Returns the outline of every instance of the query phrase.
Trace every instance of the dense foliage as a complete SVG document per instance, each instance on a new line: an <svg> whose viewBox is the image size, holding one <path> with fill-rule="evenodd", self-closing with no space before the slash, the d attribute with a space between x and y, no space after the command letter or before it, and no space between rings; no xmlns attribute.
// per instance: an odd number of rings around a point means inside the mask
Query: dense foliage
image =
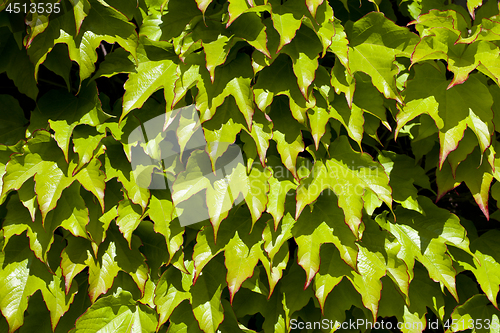
<svg viewBox="0 0 500 333"><path fill-rule="evenodd" d="M0 332L289 332L298 323L328 321L340 323L357 320L391 323L390 332L454 331L499 332L500 237L496 199L500 201L500 147L495 129L500 129L500 21L498 1L467 0L462 6L443 0L89 0L18 1L0 0L0 219L1 223L0 284ZM148 143L130 139L131 133L151 119L167 114L164 130L174 121L180 154L163 166L132 165L131 158L139 150L156 161L164 149L162 131ZM220 142L241 146L245 163L234 168L220 181L207 181L195 160L206 158L215 170L229 147ZM210 219L182 227L178 220L205 205ZM203 130L207 149L184 149L199 125ZM183 202L199 191L206 196L206 203L180 209L171 201ZM150 188L151 173L174 182L169 190ZM195 103L201 124L174 111ZM146 186L136 178L138 169L150 171ZM306 332L333 331L332 327L315 328ZM351 331L370 331L365 325Z"/></svg>

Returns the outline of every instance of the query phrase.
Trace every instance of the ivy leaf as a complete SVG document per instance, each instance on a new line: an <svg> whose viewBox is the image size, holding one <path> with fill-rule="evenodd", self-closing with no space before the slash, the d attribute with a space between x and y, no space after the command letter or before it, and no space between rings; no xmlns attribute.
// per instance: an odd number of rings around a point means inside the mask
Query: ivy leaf
<svg viewBox="0 0 500 333"><path fill-rule="evenodd" d="M86 0L70 0L71 4L72 4L74 13L76 28L76 32L79 33L82 24L84 19L87 17L90 7L90 3Z"/></svg>
<svg viewBox="0 0 500 333"><path fill-rule="evenodd" d="M35 69L26 52L20 45L19 47L10 33L8 38L2 41L2 51L5 55L2 56L1 60L3 64L0 71L3 72L5 71L9 79L13 81L19 92L36 101L39 91L35 77Z"/></svg>
<svg viewBox="0 0 500 333"><path fill-rule="evenodd" d="M283 333L287 332L286 316L285 312L283 308L283 295L279 293L274 293L268 300L266 308L263 312L265 319L262 325L264 332L267 333L273 332L278 333Z"/></svg>
<svg viewBox="0 0 500 333"><path fill-rule="evenodd" d="M268 44L268 37L266 33L266 27L257 13L248 13L243 13L237 20L232 23L231 28L234 32L235 36L244 40L256 49L269 58L272 57L268 49L267 42ZM226 26L232 22L232 15ZM240 0L241 2L246 4L246 0ZM228 6L231 7L231 4Z"/></svg>
<svg viewBox="0 0 500 333"><path fill-rule="evenodd" d="M89 260L92 255L92 249L89 241L83 238L79 237L74 237L69 235L67 239L68 244L63 250L61 254L61 264L62 274L65 280L65 289L67 294L72 284L74 278L83 270L87 267L86 261Z"/></svg>
<svg viewBox="0 0 500 333"><path fill-rule="evenodd" d="M23 325L24 319L24 313L28 305L28 298L40 289L45 288L45 283L44 279L51 275L46 270L43 265L32 253L25 237L14 237L8 244L4 244L3 236L1 240L3 250L0 254L1 265L0 276L4 282L0 287L0 308L9 325L9 333L13 332Z"/></svg>
<svg viewBox="0 0 500 333"><path fill-rule="evenodd" d="M450 152L456 149L467 126L476 134L482 153L490 145L492 129L491 124L493 117L491 110L493 100L486 86L474 76L470 76L466 83L447 89L449 83L444 76L444 68L437 69L429 65L414 66L416 72L415 78L408 83L404 95L405 105L403 109L397 116L397 123L396 134L400 131L403 126L420 114L426 113L432 117L439 131L440 147L439 163L440 169ZM428 92L432 91L432 97Z"/></svg>
<svg viewBox="0 0 500 333"><path fill-rule="evenodd" d="M319 270L314 278L314 285L315 295L319 302L322 311L324 312L325 308L325 302L328 296L332 291L342 280L344 276L352 276L353 270L341 259L339 250L332 244L324 244L321 248L320 256L321 264Z"/></svg>
<svg viewBox="0 0 500 333"><path fill-rule="evenodd" d="M161 40L170 40L175 37L179 36L190 22L192 20L199 19L198 15L201 19L202 14L194 1L183 1L181 2L163 2L162 6L164 11L161 27L162 33Z"/></svg>
<svg viewBox="0 0 500 333"><path fill-rule="evenodd" d="M290 115L289 108L286 104L284 98L279 98L272 104L270 117L273 121L273 140L276 142L278 151L281 157L281 159L286 168L291 171L293 175L297 178L296 162L298 154L304 150L304 142L303 144L301 129L304 127L299 123Z"/></svg>
<svg viewBox="0 0 500 333"><path fill-rule="evenodd" d="M479 41L469 44L456 42L460 39L460 32L446 28L436 27L429 34L425 35L420 43L416 46L415 51L412 56L412 64L430 59L442 59L448 61L448 69L454 73L454 78L449 84L448 89L467 80L470 72L477 68L485 74L491 77L498 83L500 79L500 72L497 65L499 56L498 47L492 43L485 41Z"/></svg>
<svg viewBox="0 0 500 333"><path fill-rule="evenodd" d="M193 255L195 270L194 280L196 281L207 263L219 253L225 250L225 258L227 271L227 277L228 285L232 298L246 279L251 276L261 253L262 233L264 225L258 222L252 227L250 211L242 207L235 210L231 210L231 213L221 226L216 244L212 236L213 228L205 228L198 233Z"/></svg>
<svg viewBox="0 0 500 333"><path fill-rule="evenodd" d="M154 221L154 231L161 234L164 236L169 255L169 261L171 261L174 255L181 247L183 243L184 228L179 225L177 221L173 220L173 216L175 208L169 196L160 190L153 190L147 212L152 221Z"/></svg>
<svg viewBox="0 0 500 333"><path fill-rule="evenodd" d="M457 300L458 296L456 291L455 278L456 273L452 266L451 260L449 256L446 252L446 243L455 246L471 254L469 247L469 241L465 230L460 224L458 218L447 211L436 207L426 196L418 199L425 215L419 213L411 210L399 209L395 210L397 222L386 222L379 216L376 221L385 229L395 236L402 247L401 249L402 253L401 257L405 262L411 275L415 258L427 268L429 275L434 281L438 281L448 289ZM436 229L437 224L442 227Z"/></svg>
<svg viewBox="0 0 500 333"><path fill-rule="evenodd" d="M108 180L116 177L126 190L129 198L133 203L138 204L144 209L146 208L150 197L150 193L148 189L140 186L137 182L130 163L125 154L122 144L110 138L104 138L103 143L106 148L106 153L104 156L104 163L106 178Z"/></svg>
<svg viewBox="0 0 500 333"><path fill-rule="evenodd" d="M100 134L93 128L89 126L84 125L82 126L78 126L74 129L73 134L73 151L79 155L79 160L78 164L77 169L79 169L90 161L94 155L95 151L99 145L101 140L105 137L105 134Z"/></svg>
<svg viewBox="0 0 500 333"><path fill-rule="evenodd" d="M304 1L296 0L289 1L282 4L275 0L270 1L272 6L271 17L273 25L280 36L280 43L278 49L279 52L285 44L290 43L295 36L296 32L300 27L302 22L302 18L309 13Z"/></svg>
<svg viewBox="0 0 500 333"><path fill-rule="evenodd" d="M380 230L375 222L367 219L365 224L366 228L363 234L362 244L358 242L357 271L352 273L352 277L348 276L356 290L361 294L363 305L372 312L374 323L378 316L379 305L382 289L382 285L381 278L386 275L387 252L385 254L385 242L386 234ZM402 274L406 273L405 269Z"/></svg>
<svg viewBox="0 0 500 333"><path fill-rule="evenodd" d="M109 118L102 110L95 83L91 84L81 90L78 98L65 91L57 90L52 90L43 96L39 101L35 110L31 115L31 119L28 131L31 133L38 129L48 129L47 124L55 132L54 137L58 145L63 152L67 162L69 159L68 149L73 130L77 125L82 124L93 126L97 126Z"/></svg>
<svg viewBox="0 0 500 333"><path fill-rule="evenodd" d="M229 3L228 7L229 19L227 23L226 27L228 27L241 15L246 11L251 8L251 5L245 0L230 0Z"/></svg>
<svg viewBox="0 0 500 333"><path fill-rule="evenodd" d="M305 123L305 114L307 109L315 105L315 101L309 96L310 101L306 101L297 84L297 78L293 71L293 65L288 57L284 55L280 55L271 65L263 69L260 73L256 84L254 85L253 90L257 107L264 112L266 112L267 107L271 105L275 96L284 95L289 97L290 109L294 117L301 123Z"/></svg>
<svg viewBox="0 0 500 333"><path fill-rule="evenodd" d="M150 96L156 91L163 88L165 100L169 109L173 107L174 93L173 95L175 79L177 76L177 67L175 54L171 45L164 43L157 45L143 37L137 51L140 61L135 73L130 73L129 77L124 86L125 92L123 99L123 110L120 118L120 122L133 110L137 108L140 109Z"/></svg>
<svg viewBox="0 0 500 333"><path fill-rule="evenodd" d="M234 98L228 98L222 105L218 107L214 116L209 120L204 122L202 125L207 144L206 148L210 156L213 171L216 170L215 166L217 159L225 153L231 144L235 143L236 136L244 127L245 120L241 115L235 102Z"/></svg>
<svg viewBox="0 0 500 333"><path fill-rule="evenodd" d="M83 22L81 28L82 34L77 36L74 44L70 42L69 47L70 58L75 61L80 65L80 82L89 77L95 70L94 64L97 60L97 56L96 49L102 41L112 44L117 42L135 58L138 41L134 25L121 13L112 7L104 5L96 0L88 0L90 7L88 15Z"/></svg>
<svg viewBox="0 0 500 333"><path fill-rule="evenodd" d="M500 315L500 311L488 304L488 299L483 295L478 294L470 298L462 305L456 307L452 314L451 319L459 323L450 327L452 332L462 331L468 329L472 329L472 332L488 332L489 328L484 325L478 325L474 327L473 324L488 320L489 326L494 330L500 323L499 317Z"/></svg>
<svg viewBox="0 0 500 333"><path fill-rule="evenodd" d="M457 169L455 177L453 177L451 168L446 164L441 170L436 170L436 182L438 186L438 198L442 198L447 192L455 188L463 182L467 185L475 200L481 210L488 220L489 218L488 203L490 186L493 180L491 165L485 161L482 161L482 157L477 148L457 167ZM474 173L470 171L474 169Z"/></svg>
<svg viewBox="0 0 500 333"><path fill-rule="evenodd" d="M295 37L292 42L283 47L282 52L287 54L291 57L293 64L293 68L299 88L304 98L308 99L308 89L315 77L315 73L318 67L318 62L319 54L321 51L321 44L314 31L306 27L303 27L298 30Z"/></svg>
<svg viewBox="0 0 500 333"><path fill-rule="evenodd" d="M178 305L170 317L170 324L168 328L168 333L178 333L185 332L202 333L203 331L201 330L197 320L194 316L191 307L187 301L185 301Z"/></svg>
<svg viewBox="0 0 500 333"><path fill-rule="evenodd" d="M252 126L252 118L254 111L252 91L250 87L251 80L253 76L250 59L247 55L239 53L235 59L224 66L217 69L215 72L218 78L217 82L212 83L206 79L202 72L202 79L198 83L199 94L196 99L196 107L200 112L201 116L200 118L202 122L211 118L217 108L223 104L225 100L229 95L233 96L239 109L244 116L249 130Z"/></svg>
<svg viewBox="0 0 500 333"><path fill-rule="evenodd" d="M269 285L269 295L272 295L275 288L277 284L282 277L283 273L287 266L289 261L289 247L287 242L284 242L272 259L268 255L263 252L261 252L260 260L262 263L266 272Z"/></svg>
<svg viewBox="0 0 500 333"><path fill-rule="evenodd" d="M170 318L172 314L184 300L190 300L191 298L190 289L192 281L192 277L181 272L173 267L169 267L162 275L155 290L155 295L154 302L158 309L159 316L158 327L164 324Z"/></svg>
<svg viewBox="0 0 500 333"><path fill-rule="evenodd" d="M285 168L278 157L272 155L268 157L268 170L272 173L268 180L270 189L269 188L268 201L266 211L272 215L274 220L274 229L276 230L280 221L285 213L285 201L290 190L295 190L297 186L292 175L288 172L282 172Z"/></svg>
<svg viewBox="0 0 500 333"><path fill-rule="evenodd" d="M422 210L417 201L418 192L415 184L422 188L431 189L429 179L424 169L417 165L415 165L415 161L409 157L391 152L385 151L378 155L378 159L389 176L390 180L389 185L393 190L393 197L394 201L401 203L404 208L411 209L422 213Z"/></svg>
<svg viewBox="0 0 500 333"><path fill-rule="evenodd" d="M227 269L227 276L226 280L230 294L230 301L232 302L235 294L239 289L242 283L248 278L254 274L254 269L258 262L262 250L261 245L263 242L262 237L262 233L258 231L263 229L257 225L255 232L251 232L250 237L242 233L241 237L237 231L232 239L229 241L225 247L224 256L225 254L225 265Z"/></svg>
<svg viewBox="0 0 500 333"><path fill-rule="evenodd" d="M21 108L18 101L13 96L1 94L0 97L0 115L1 119L0 126L0 143L6 145L12 145L25 138L25 125L27 124L27 120L24 116L23 110Z"/></svg>
<svg viewBox="0 0 500 333"><path fill-rule="evenodd" d="M88 238L86 227L89 221L89 212L83 199L80 194L80 184L74 183L63 191L58 203L58 205L54 211L52 219L60 222L61 227L71 232L76 237Z"/></svg>
<svg viewBox="0 0 500 333"><path fill-rule="evenodd" d="M101 208L101 212L104 212L105 206L105 200L104 196L105 188L105 175L101 169L101 164L100 160L96 159L92 159L89 163L76 174L75 177L78 181L85 189L93 194L97 199L100 204Z"/></svg>
<svg viewBox="0 0 500 333"><path fill-rule="evenodd" d="M266 154L267 150L269 147L269 142L272 137L272 132L273 124L270 118L260 110L256 109L253 116L252 121L252 125L251 130L248 134L253 138L259 158L261 162L261 165L265 166Z"/></svg>
<svg viewBox="0 0 500 333"><path fill-rule="evenodd" d="M204 267L203 271L199 276L195 284L191 287L192 305L193 313L199 324L199 327L206 333L216 333L218 327L223 320L224 316L221 301L221 294L226 284L224 276L225 270L224 266L219 259L211 260L211 261L208 265Z"/></svg>
<svg viewBox="0 0 500 333"><path fill-rule="evenodd" d="M192 35L193 41L200 41L205 52L206 67L210 76L211 83L214 83L216 67L224 64L231 48L235 42L232 35L229 35L223 24L208 19L204 24L198 23L193 30Z"/></svg>
<svg viewBox="0 0 500 333"><path fill-rule="evenodd" d="M106 55L105 59L99 66L99 68L96 72L92 77L91 81L101 77L112 77L117 74L122 73L131 73L136 72L135 64L131 55L123 48L119 48L110 53ZM44 64L46 65L47 61Z"/></svg>
<svg viewBox="0 0 500 333"><path fill-rule="evenodd" d="M454 258L464 269L472 271L485 294L497 309L498 305L496 300L500 287L499 275L498 274L500 267L498 260L500 254L497 248L496 243L499 235L497 230L490 230L475 240L471 244L471 249L478 261L472 260L472 258L455 252L453 252Z"/></svg>
<svg viewBox="0 0 500 333"><path fill-rule="evenodd" d="M406 28L400 27L385 17L382 13L376 12L372 12L346 28L349 41L349 69L352 74L358 71L364 72L370 76L374 85L386 98L390 98L402 103L402 100L396 86L396 76L399 72L394 62L396 57L409 57L419 39L416 35L412 33Z"/></svg>
<svg viewBox="0 0 500 333"><path fill-rule="evenodd" d="M156 330L158 321L155 311L144 305L139 303L134 300L131 293L121 289L115 294L104 297L95 302L76 322L75 327L75 333L94 331L104 332L123 331L129 330L143 332L152 332Z"/></svg>
<svg viewBox="0 0 500 333"><path fill-rule="evenodd" d="M96 257L86 261L86 263L89 267L89 294L92 302L95 302L98 296L106 292L112 285L114 279L120 270L129 274L133 279L141 292L144 292L145 283L148 277L148 270L143 256L138 250L141 242L135 236L132 240L131 248L129 248L127 243L117 228L111 226L108 230L106 240L99 246L99 250Z"/></svg>
<svg viewBox="0 0 500 333"><path fill-rule="evenodd" d="M341 209L337 206L335 197L329 193L325 192L317 199L313 209L302 213L292 229L293 236L298 245L298 250L297 255L299 264L303 267L306 272L307 278L305 286L306 288L310 283L319 269L320 263L320 245L326 243L333 243L340 252L341 257L350 267L356 267L356 258L358 254L358 250L354 243L355 237L344 222L344 215Z"/></svg>
<svg viewBox="0 0 500 333"><path fill-rule="evenodd" d="M353 287L348 279L342 279L340 283L335 287L333 289L326 301L324 308L324 317L329 319L336 323L336 322L341 323L345 321L346 317L346 310L350 310L353 305L359 309L364 309L363 303L362 303L360 295Z"/></svg>
<svg viewBox="0 0 500 333"><path fill-rule="evenodd" d="M338 198L338 203L345 215L345 222L358 238L358 230L361 223L362 210L367 196L374 195L388 206L392 206L391 188L389 186L389 180L383 168L366 154L357 153L352 149L345 136L341 136L338 140L334 141L329 148L331 158L324 161L316 161L312 172L309 177L302 179L296 195L297 202L296 217L300 215L305 206L317 199L325 189L333 190Z"/></svg>
<svg viewBox="0 0 500 333"><path fill-rule="evenodd" d="M141 207L130 202L130 200L125 199L118 204L118 215L116 223L124 237L127 241L130 248L131 245L132 232L136 229L143 218Z"/></svg>
<svg viewBox="0 0 500 333"><path fill-rule="evenodd" d="M280 287L280 292L283 296L283 308L285 312L286 322L289 323L293 315L299 310L306 306L309 301L313 296L313 294L311 286L297 294L297 292L306 280L305 274L298 264L292 262L289 273L281 280ZM287 329L290 329L289 324L287 324Z"/></svg>

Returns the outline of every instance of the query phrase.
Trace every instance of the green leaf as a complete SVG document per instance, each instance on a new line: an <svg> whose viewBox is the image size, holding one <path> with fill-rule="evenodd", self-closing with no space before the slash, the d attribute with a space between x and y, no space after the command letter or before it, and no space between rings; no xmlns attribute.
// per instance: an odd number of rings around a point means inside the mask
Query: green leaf
<svg viewBox="0 0 500 333"><path fill-rule="evenodd" d="M294 73L297 78L297 82L302 95L307 99L309 94L308 89L315 77L315 73L318 67L318 62L319 54L322 49L321 44L314 31L307 27L303 27L297 31L294 39L289 43L283 47L282 52L288 54L292 60Z"/></svg>
<svg viewBox="0 0 500 333"><path fill-rule="evenodd" d="M56 44L47 57L43 65L56 74L62 77L66 84L68 92L71 90L71 78L70 78L72 63L69 57L68 49L66 45L62 44ZM80 3L84 3L81 0Z"/></svg>
<svg viewBox="0 0 500 333"><path fill-rule="evenodd" d="M424 169L417 165L415 165L415 161L408 156L396 154L397 153L383 151L382 153L378 155L378 159L384 168L390 179L389 185L393 190L393 197L394 201L401 203L404 208L414 210L422 213L422 210L417 201L418 191L415 185L425 189L431 189L429 179L425 173Z"/></svg>
<svg viewBox="0 0 500 333"><path fill-rule="evenodd" d="M292 229L292 233L298 246L297 259L298 263L303 267L306 272L307 278L305 285L306 288L310 283L319 269L320 263L320 245L326 243L333 243L340 252L341 257L350 267L356 267L356 260L358 254L358 250L354 243L355 237L344 222L344 215L342 211L338 206L334 196L329 192L325 191L317 200L311 210L307 210L302 213Z"/></svg>
<svg viewBox="0 0 500 333"><path fill-rule="evenodd" d="M265 322L261 325L265 333L272 333L270 332L279 333L283 333L287 332L286 314L283 308L283 298L282 294L278 293L274 293L269 299L266 305L266 307L262 312L265 318Z"/></svg>
<svg viewBox="0 0 500 333"><path fill-rule="evenodd" d="M435 281L439 281L457 299L455 279L456 273L452 266L451 260L449 256L446 252L446 244L452 245L472 254L469 248L469 242L466 231L460 223L458 218L454 215L443 209L436 207L427 197L420 197L418 202L423 211L423 214L410 210L403 209L398 207L395 212L397 220L393 222L384 221L382 216L377 217L377 222L385 229L395 236L402 247L402 252L401 257L405 262L411 277L415 259L422 263L427 269L431 278ZM435 228L440 225L439 229Z"/></svg>
<svg viewBox="0 0 500 333"><path fill-rule="evenodd" d="M215 171L216 160L226 152L230 145L234 143L236 139L236 135L244 128L245 121L239 112L234 99L230 97L223 104L217 108L215 115L209 120L204 122L202 125L207 145L207 150L210 156L212 167Z"/></svg>
<svg viewBox="0 0 500 333"><path fill-rule="evenodd" d="M58 202L58 205L53 214L53 220L54 220L60 223L61 227L71 232L76 237L88 238L86 227L89 221L89 212L83 199L80 194L80 184L74 183L63 191L61 197Z"/></svg>
<svg viewBox="0 0 500 333"><path fill-rule="evenodd" d="M199 327L206 333L216 333L218 327L223 320L224 316L221 301L221 293L226 284L224 276L225 269L220 259L213 260L203 269L195 283L191 288L192 304L193 313L199 324Z"/></svg>
<svg viewBox="0 0 500 333"><path fill-rule="evenodd" d="M123 48L119 48L110 53L106 55L105 59L99 66L99 68L95 74L93 75L91 81L101 77L112 77L117 74L122 73L132 73L136 72L136 68L133 57ZM48 62L46 60L45 64Z"/></svg>
<svg viewBox="0 0 500 333"><path fill-rule="evenodd" d="M77 169L86 164L91 160L94 155L95 151L99 145L101 140L105 137L105 134L100 134L93 128L89 126L84 125L82 126L78 126L74 129L73 134L73 142L74 146L73 151L79 155L79 161Z"/></svg>
<svg viewBox="0 0 500 333"><path fill-rule="evenodd" d="M256 83L253 88L255 98L255 102L258 108L264 112L266 112L267 107L271 105L275 96L284 95L289 97L289 107L295 119L301 123L305 123L305 116L307 109L315 105L315 101L309 95L310 102L305 99L296 83L297 79L293 71L293 65L288 57L284 55L280 55L271 65L265 68L260 72Z"/></svg>
<svg viewBox="0 0 500 333"><path fill-rule="evenodd" d="M400 131L403 126L420 114L425 113L431 116L439 130L440 148L439 166L442 167L445 160L449 153L457 148L459 142L462 138L464 131L468 126L476 135L482 152L491 144L492 122L493 115L491 111L493 100L486 86L474 76L470 76L468 80L464 83L448 89L449 83L446 79L443 67L436 68L427 64L414 66L416 72L415 78L408 83L404 95L405 105L403 109L397 116L397 123L396 134Z"/></svg>
<svg viewBox="0 0 500 333"><path fill-rule="evenodd" d="M498 273L500 269L499 258L500 253L498 250L497 241L499 234L497 230L490 230L475 240L471 244L471 249L478 260L477 262L470 257L453 252L454 258L464 269L472 271L483 291L491 302L498 308L498 305L496 300L499 290L500 283Z"/></svg>
<svg viewBox="0 0 500 333"><path fill-rule="evenodd" d="M13 96L1 94L0 97L0 133L0 143L6 145L12 145L25 138L25 125L27 124L27 120L24 116L24 114L17 100Z"/></svg>
<svg viewBox="0 0 500 333"><path fill-rule="evenodd" d="M67 294L74 279L78 274L88 266L86 262L92 255L92 249L89 241L84 239L80 237L74 237L69 235L67 239L68 245L64 249L61 254L61 264L62 274L65 280L65 288Z"/></svg>
<svg viewBox="0 0 500 333"><path fill-rule="evenodd" d="M494 330L498 330L500 323L500 311L488 304L488 299L483 295L475 295L462 305L457 307L453 312L451 318L452 320L456 320L457 324L450 327L452 332L456 332L471 329L475 333L490 332Z"/></svg>
<svg viewBox="0 0 500 333"><path fill-rule="evenodd" d="M278 157L272 155L268 157L268 170L272 173L268 180L270 188L268 196L267 211L269 213L273 216L274 222L274 229L276 229L285 212L285 201L290 190L295 190L297 186L291 173L286 171L284 166Z"/></svg>
<svg viewBox="0 0 500 333"><path fill-rule="evenodd" d="M235 37L241 38L247 42L257 50L269 58L272 57L268 49L268 37L266 33L267 28L262 21L258 14L254 13L243 13L237 20L232 23L231 28L234 29ZM238 1L246 3L246 0L240 0ZM232 22L232 15L228 24Z"/></svg>
<svg viewBox="0 0 500 333"><path fill-rule="evenodd" d="M154 231L161 234L164 236L169 255L169 261L173 259L174 254L179 250L183 243L184 228L180 226L177 220L173 220L174 207L170 197L161 190L153 190L147 213L154 223Z"/></svg>
<svg viewBox="0 0 500 333"><path fill-rule="evenodd" d="M489 197L489 191L493 178L491 166L487 161L482 161L482 156L476 148L457 168L455 177L453 177L451 168L446 164L441 170L436 170L436 182L438 186L438 198L442 198L444 194L458 186L464 181L472 194L474 199L485 216L489 219L488 203Z"/></svg>
<svg viewBox="0 0 500 333"><path fill-rule="evenodd" d="M113 332L130 330L140 332L155 332L158 321L155 312L151 309L144 305L136 302L132 297L131 293L120 289L118 293L104 297L95 302L76 322L75 329L75 333L98 332Z"/></svg>
<svg viewBox="0 0 500 333"><path fill-rule="evenodd" d="M389 185L389 178L379 163L373 161L369 155L356 152L351 147L345 136L341 136L338 140L334 141L329 148L330 159L323 162L319 160L315 162L311 175L301 180L301 184L297 190L297 201L296 218L300 215L305 206L317 199L325 189L332 190L338 198L339 207L343 210L345 217L345 222L357 238L361 219L364 202L368 195L374 195L390 208L392 204L391 189Z"/></svg>
<svg viewBox="0 0 500 333"><path fill-rule="evenodd" d="M402 103L402 99L396 86L396 76L399 71L394 62L396 57L409 57L418 41L418 37L412 33L406 28L400 27L385 17L382 13L372 12L356 22L352 26L348 25L347 30L346 28L349 41L349 67L350 73L354 73L358 71L364 72L370 76L373 84L386 98L390 98Z"/></svg>
<svg viewBox="0 0 500 333"><path fill-rule="evenodd" d="M112 285L114 279L120 270L129 274L134 280L141 292L144 292L145 284L148 277L148 270L143 256L138 250L141 241L136 237L133 237L130 249L126 241L116 227L111 226L108 230L106 240L100 245L96 258L91 258L85 262L89 267L89 295L93 303L102 294L106 292Z"/></svg>
<svg viewBox="0 0 500 333"><path fill-rule="evenodd" d="M259 259L259 255L262 250L260 245L264 242L260 238L257 232L253 233L253 237L249 239L243 235L241 239L237 231L234 236L225 247L225 265L227 269L227 283L230 294L230 300L232 301L236 292L238 291L242 283L248 278L254 274L254 269L257 264Z"/></svg>
<svg viewBox="0 0 500 333"><path fill-rule="evenodd" d="M56 228L60 226L61 220L54 220L54 213L50 213L44 223L42 223L40 216L37 215L35 221L32 223L29 212L21 203L15 194L7 205L7 213L3 225L3 229L6 243L14 235L19 235L27 231L27 236L30 241L30 247L37 258L44 262L47 260L47 253L50 249L54 241L54 237L53 233Z"/></svg>
<svg viewBox="0 0 500 333"><path fill-rule="evenodd" d="M192 282L192 276L182 273L173 267L169 267L162 275L155 290L155 295L154 302L157 307L157 311L159 314L159 318L158 327L159 327L171 318L172 313L175 311L184 300L191 300L190 290Z"/></svg>
<svg viewBox="0 0 500 333"><path fill-rule="evenodd" d="M231 300L243 282L252 275L255 267L262 252L261 245L263 243L262 236L262 232L264 228L264 224L259 221L253 227L251 215L247 208L241 207L235 210L231 210L230 216L221 224L216 244L212 236L213 227L209 228L206 227L198 233L196 243L194 247L193 257L195 268L195 282L203 271L206 264L219 253L224 250L227 275L226 279L230 292Z"/></svg>
<svg viewBox="0 0 500 333"><path fill-rule="evenodd" d="M206 68L209 72L211 83L214 83L215 75L215 68L225 63L230 50L235 42L233 36L229 35L224 25L219 22L211 20L197 24L193 30L192 34L192 38L194 42L200 41L205 52Z"/></svg>
<svg viewBox="0 0 500 333"><path fill-rule="evenodd" d="M36 100L39 91L35 77L35 69L26 52L20 45L19 47L10 33L8 38L7 36L6 41L2 40L2 50L5 49L5 56L2 56L2 72L5 71L9 79L13 81L19 92L34 100Z"/></svg>
<svg viewBox="0 0 500 333"><path fill-rule="evenodd" d="M197 85L199 93L196 99L196 107L200 112L200 118L202 122L211 118L214 114L216 109L223 104L225 100L229 95L233 96L239 109L244 116L249 130L252 126L252 119L254 111L252 91L250 85L253 74L249 57L240 53L235 59L224 66L214 71L217 76L217 82L210 82L203 71Z"/></svg>
<svg viewBox="0 0 500 333"><path fill-rule="evenodd" d="M304 127L294 119L290 113L284 98L279 98L272 104L270 117L273 121L273 140L276 142L278 151L281 157L283 164L297 178L296 162L298 154L304 150L304 143L303 143L301 130Z"/></svg>
<svg viewBox="0 0 500 333"><path fill-rule="evenodd" d="M321 264L319 270L314 278L314 285L315 295L319 302L322 311L324 311L326 298L332 291L342 280L344 276L352 276L353 270L341 259L339 250L332 244L325 244L321 247L320 258Z"/></svg>
<svg viewBox="0 0 500 333"><path fill-rule="evenodd" d="M9 333L13 332L23 325L24 319L24 313L28 305L28 298L40 289L45 288L45 282L43 278L50 276L39 260L35 258L29 247L26 237L13 237L8 245L2 244L3 249L0 253L1 267L0 276L4 282L0 287L0 308L4 317L6 318L9 324ZM37 278L36 273L42 276Z"/></svg>
<svg viewBox="0 0 500 333"><path fill-rule="evenodd" d="M38 129L48 129L47 124L55 131L54 138L64 154L66 161L69 161L68 149L71 137L74 129L77 125L82 124L93 126L98 126L110 117L102 111L101 102L98 97L97 88L95 84L90 84L81 91L78 98L67 92L59 90L52 90L40 99L35 110L31 115L31 119L28 131L31 133Z"/></svg>
<svg viewBox="0 0 500 333"><path fill-rule="evenodd" d="M303 285L306 280L305 274L298 264L294 263L293 262L287 275L281 280L280 287L280 292L283 296L283 308L285 312L287 327L288 330L291 317L299 310L306 306L309 301L313 296L312 287L310 286L306 289L300 292L297 292Z"/></svg>
<svg viewBox="0 0 500 333"><path fill-rule="evenodd" d="M357 265L357 272L353 272L353 277L349 277L355 288L361 295L364 306L372 312L374 323L377 317L382 288L381 278L386 275L386 267L385 238L386 234L380 230L374 221L368 220L365 224L366 228L363 235L362 242L357 244L358 248ZM406 273L404 270L402 273Z"/></svg>
<svg viewBox="0 0 500 333"><path fill-rule="evenodd" d="M270 1L272 7L271 16L273 23L273 25L280 35L280 43L277 51L281 50L283 46L291 42L295 36L296 32L300 27L304 16L309 14L307 7L305 5L304 1L298 0L294 0L288 1L281 5L277 0Z"/></svg>
<svg viewBox="0 0 500 333"><path fill-rule="evenodd" d="M198 19L197 16L201 18L202 14L194 1L184 1L180 2L174 1L166 1L163 6L164 14L162 18L163 24L161 25L162 33L162 40L170 40L175 37L179 36L189 23L192 20Z"/></svg>
<svg viewBox="0 0 500 333"><path fill-rule="evenodd" d="M104 165L106 180L109 180L116 177L126 190L128 197L132 202L141 206L143 210L146 208L150 197L150 193L148 189L140 186L136 181L131 165L124 152L124 146L111 138L106 138L102 141L106 149L106 153L104 157Z"/></svg>
<svg viewBox="0 0 500 333"><path fill-rule="evenodd" d="M142 213L141 208L136 205L125 199L118 204L118 215L116 223L124 237L127 241L130 248L131 244L132 232L137 228L143 217L141 214Z"/></svg>
<svg viewBox="0 0 500 333"><path fill-rule="evenodd" d="M170 318L170 322L167 333L177 333L186 332L201 333L200 327L197 320L194 316L191 307L187 301L183 301L180 305L176 307Z"/></svg>
<svg viewBox="0 0 500 333"><path fill-rule="evenodd" d="M123 110L119 120L121 121L133 110L137 108L140 109L150 96L159 89L163 88L165 100L169 109L173 107L174 93L173 95L175 79L177 77L175 56L171 44L164 44L156 45L152 42L148 42L145 38L142 38L137 51L139 60L140 60L135 72L130 73L128 79L125 84L125 93L123 97Z"/></svg>
<svg viewBox="0 0 500 333"><path fill-rule="evenodd" d="M80 64L80 82L89 77L95 70L94 64L97 59L96 49L102 41L112 44L116 42L131 54L135 59L138 40L134 25L121 13L109 6L104 5L96 0L89 0L90 10L81 27L82 34L77 37L74 42L69 44L70 58Z"/></svg>

